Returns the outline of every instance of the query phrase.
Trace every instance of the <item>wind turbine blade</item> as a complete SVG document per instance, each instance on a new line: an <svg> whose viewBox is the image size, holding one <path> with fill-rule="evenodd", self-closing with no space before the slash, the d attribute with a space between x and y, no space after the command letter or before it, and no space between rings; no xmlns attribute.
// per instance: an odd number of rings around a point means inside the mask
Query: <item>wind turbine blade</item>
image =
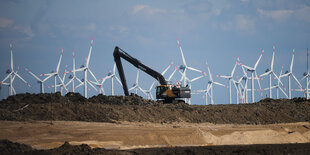
<svg viewBox="0 0 310 155"><path fill-rule="evenodd" d="M254 68L244 65L242 65L243 67L249 70L256 70Z"/></svg>
<svg viewBox="0 0 310 155"><path fill-rule="evenodd" d="M257 72L256 71L254 72L256 77L257 77L256 79L260 90L261 88L261 87L258 76L257 76Z"/></svg>
<svg viewBox="0 0 310 155"><path fill-rule="evenodd" d="M14 75L15 75L25 83L31 88L32 88L30 84L19 75L20 74L15 73Z"/></svg>
<svg viewBox="0 0 310 155"><path fill-rule="evenodd" d="M236 60L236 62L230 76L233 77L236 67L238 62Z"/></svg>
<svg viewBox="0 0 310 155"><path fill-rule="evenodd" d="M54 74L50 74L50 75L46 77L46 78L41 81L44 82L51 77L55 75Z"/></svg>
<svg viewBox="0 0 310 155"><path fill-rule="evenodd" d="M98 89L95 87L94 86L91 82L87 81L87 82L92 88L98 92Z"/></svg>
<svg viewBox="0 0 310 155"><path fill-rule="evenodd" d="M122 84L119 78L115 76L116 80L118 81L121 86L122 86Z"/></svg>
<svg viewBox="0 0 310 155"><path fill-rule="evenodd" d="M2 83L3 83L11 76L13 72L12 72L8 74L6 78L5 77L3 81L2 79Z"/></svg>
<svg viewBox="0 0 310 155"><path fill-rule="evenodd" d="M66 88L64 83L62 79L59 75L58 73L57 75L58 79L60 80L61 84L66 91L68 92L68 89Z"/></svg>
<svg viewBox="0 0 310 155"><path fill-rule="evenodd" d="M173 64L175 62L172 61L165 69L161 74L164 75Z"/></svg>
<svg viewBox="0 0 310 155"><path fill-rule="evenodd" d="M78 72L83 71L87 68L85 67L81 67L83 68L76 69L75 72ZM69 70L69 72L70 72L70 71Z"/></svg>
<svg viewBox="0 0 310 155"><path fill-rule="evenodd" d="M156 81L153 81L153 82L150 87L148 91L150 92L152 89Z"/></svg>
<svg viewBox="0 0 310 155"><path fill-rule="evenodd" d="M225 87L227 86L218 82L212 82L215 84L221 86Z"/></svg>
<svg viewBox="0 0 310 155"><path fill-rule="evenodd" d="M275 76L278 81L278 86L279 84L280 83L283 87L283 84L278 76L273 72L272 72L274 76Z"/></svg>
<svg viewBox="0 0 310 155"><path fill-rule="evenodd" d="M12 43L10 43L10 47L11 61L11 71L15 70L12 68L14 68L13 65L13 56L12 47Z"/></svg>
<svg viewBox="0 0 310 155"><path fill-rule="evenodd" d="M218 75L216 76L222 78L226 79L233 78L230 76L222 75Z"/></svg>
<svg viewBox="0 0 310 155"><path fill-rule="evenodd" d="M167 80L168 81L170 81L173 76L177 70L178 69L175 69L172 74L171 74Z"/></svg>
<svg viewBox="0 0 310 155"><path fill-rule="evenodd" d="M302 86L293 73L292 76L295 80L297 83L299 88L303 89Z"/></svg>
<svg viewBox="0 0 310 155"><path fill-rule="evenodd" d="M293 53L290 67L290 72L294 71L293 70L294 56L295 52L295 48L293 48Z"/></svg>
<svg viewBox="0 0 310 155"><path fill-rule="evenodd" d="M279 88L286 97L287 99L288 97L288 96L285 92L280 86Z"/></svg>
<svg viewBox="0 0 310 155"><path fill-rule="evenodd" d="M204 74L204 72L202 72L202 71L191 67L187 67L188 69L194 71Z"/></svg>
<svg viewBox="0 0 310 155"><path fill-rule="evenodd" d="M205 76L206 75L202 75L202 76L197 77L189 81L192 82L193 82Z"/></svg>
<svg viewBox="0 0 310 155"><path fill-rule="evenodd" d="M256 67L257 69L258 64L260 61L264 52L264 49L263 49L261 54L259 58L254 66L254 70L256 70Z"/></svg>
<svg viewBox="0 0 310 155"><path fill-rule="evenodd" d="M260 75L259 77L263 77L267 75L271 74L271 70L265 73Z"/></svg>
<svg viewBox="0 0 310 155"><path fill-rule="evenodd" d="M94 79L96 82L96 83L100 84L99 83L97 79L90 69L88 69L88 71Z"/></svg>
<svg viewBox="0 0 310 155"><path fill-rule="evenodd" d="M302 81L307 77L309 77L307 75L303 77L300 81L301 82Z"/></svg>
<svg viewBox="0 0 310 155"><path fill-rule="evenodd" d="M74 88L76 89L84 85L84 83L83 82L79 82L81 83Z"/></svg>
<svg viewBox="0 0 310 155"><path fill-rule="evenodd" d="M59 60L58 65L57 63L56 73L60 72L59 71L59 69L61 61L63 54L63 47L61 53Z"/></svg>
<svg viewBox="0 0 310 155"><path fill-rule="evenodd" d="M177 41L181 54L183 63L185 66L186 68L187 66L184 56L181 46L181 43L180 45L179 41L177 37Z"/></svg>
<svg viewBox="0 0 310 155"><path fill-rule="evenodd" d="M207 59L206 61L206 65L209 75L210 81L213 81L211 72L210 71L209 66L207 62Z"/></svg>
<svg viewBox="0 0 310 155"><path fill-rule="evenodd" d="M138 86L138 89L146 96L148 96L146 92L145 93L145 89L144 91L141 87Z"/></svg>
<svg viewBox="0 0 310 155"><path fill-rule="evenodd" d="M93 38L91 41L91 44L88 57L87 58L86 67L88 67L89 63L92 50L93 44Z"/></svg>
<svg viewBox="0 0 310 155"><path fill-rule="evenodd" d="M127 90L130 91L136 88L136 86L132 87Z"/></svg>
<svg viewBox="0 0 310 155"><path fill-rule="evenodd" d="M26 67L25 70L39 81L41 81L41 79L39 78L28 69Z"/></svg>
<svg viewBox="0 0 310 155"><path fill-rule="evenodd" d="M274 62L275 50L275 45L273 45L273 52L271 64L271 71L273 71Z"/></svg>

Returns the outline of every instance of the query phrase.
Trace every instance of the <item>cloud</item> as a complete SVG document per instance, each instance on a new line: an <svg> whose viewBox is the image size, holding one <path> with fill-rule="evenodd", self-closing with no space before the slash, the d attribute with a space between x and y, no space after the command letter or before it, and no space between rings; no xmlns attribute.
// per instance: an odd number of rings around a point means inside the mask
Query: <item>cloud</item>
<svg viewBox="0 0 310 155"><path fill-rule="evenodd" d="M310 22L310 15L309 17L310 11L310 7L308 6L303 6L303 7L297 10L296 11L296 15L299 20L303 21Z"/></svg>
<svg viewBox="0 0 310 155"><path fill-rule="evenodd" d="M269 10L257 9L257 13L258 12L260 16L264 17L271 18L278 21L283 21L287 19L290 15L294 13L294 11L292 10L287 9L277 10Z"/></svg>
<svg viewBox="0 0 310 155"><path fill-rule="evenodd" d="M150 15L165 13L167 13L167 10L159 8L154 8L147 5L135 5L132 10L132 14L144 13L146 13Z"/></svg>
<svg viewBox="0 0 310 155"><path fill-rule="evenodd" d="M236 15L234 19L235 24L235 28L240 31L244 31L243 32L252 34L255 33L255 21L251 18L249 16L241 15Z"/></svg>
<svg viewBox="0 0 310 155"><path fill-rule="evenodd" d="M13 20L12 20L5 18L1 18L0 16L0 29L6 28L12 25L13 24Z"/></svg>
<svg viewBox="0 0 310 155"><path fill-rule="evenodd" d="M25 34L27 36L26 39L30 39L34 37L35 36L34 32L33 32L31 27L29 26L19 26L17 25L13 27L13 30L15 30L22 33L23 34Z"/></svg>

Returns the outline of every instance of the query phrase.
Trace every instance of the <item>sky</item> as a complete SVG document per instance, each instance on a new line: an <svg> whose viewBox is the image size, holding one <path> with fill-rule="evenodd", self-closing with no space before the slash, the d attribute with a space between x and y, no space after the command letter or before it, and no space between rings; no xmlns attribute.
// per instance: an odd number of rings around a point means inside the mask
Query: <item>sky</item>
<svg viewBox="0 0 310 155"><path fill-rule="evenodd" d="M230 74L238 55L243 64L253 67L263 48L265 51L257 69L258 74L263 74L270 65L273 44L276 48L274 71L278 74L284 64L284 71L288 70L291 60L293 48L295 48L295 57L293 73L300 80L306 70L306 51L309 46L310 30L310 1L302 0L276 0L272 1L266 0L255 1L249 0L232 1L222 0L213 1L203 0L199 1L179 0L161 1L117 0L113 1L97 0L85 1L79 0L75 1L71 0L63 1L31 0L27 1L17 0L1 0L0 5L0 81L7 76L6 72L10 65L10 42L13 42L14 68L20 67L19 74L32 85L31 89L20 80L16 78L13 85L17 93L39 93L39 85L33 77L25 71L24 67L28 68L37 75L55 71L62 47L64 49L64 53L60 68L62 72L67 64L68 70L72 70L72 51L75 51L77 67L83 65L88 54L91 39L95 40L89 66L92 71L98 79L105 77L113 69L113 50L116 45L148 66L159 72L163 71L172 60L175 64L168 71L166 77L173 72L174 67L183 64L176 38L180 40L187 65L207 72L206 61L208 61L214 80L227 85L229 81L215 76ZM224 87L214 86L214 104L227 104L229 99L228 94L228 89ZM129 87L135 83L137 69L128 63L124 62L126 78ZM140 71L140 84L143 89L148 89L154 79ZM192 83L192 90L206 89L209 80L207 76ZM192 104L204 104L203 94L192 94ZM0 98L6 98L8 94L7 86L1 85ZM107 95L111 94L111 84L109 80L103 85ZM234 76L236 80L242 76L242 71L239 65ZM116 82L115 87L117 95L123 95L122 88ZM189 78L194 78L202 74L188 71ZM268 80L264 79L260 82L263 88L268 87ZM181 75L177 72L172 81L180 80ZM293 97L303 96L302 92L293 92ZM259 93L255 93L255 100L259 101L261 97ZM53 80L49 79L45 85L53 85ZM91 90L89 96L96 95L97 91ZM283 82L287 86L287 78L283 78ZM297 88L296 83L292 81L292 87ZM51 93L54 89L44 89ZM79 72L78 76L82 78L83 74ZM263 92L264 98L269 92ZM82 86L78 91L83 92ZM68 76L65 81L69 81ZM301 81L304 86L305 81ZM145 97L142 93L138 94Z"/></svg>

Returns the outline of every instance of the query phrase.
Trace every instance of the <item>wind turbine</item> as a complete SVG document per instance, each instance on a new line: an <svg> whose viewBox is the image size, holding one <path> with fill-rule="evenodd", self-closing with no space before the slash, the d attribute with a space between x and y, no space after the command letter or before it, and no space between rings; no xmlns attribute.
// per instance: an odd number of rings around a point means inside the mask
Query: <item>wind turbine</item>
<svg viewBox="0 0 310 155"><path fill-rule="evenodd" d="M31 72L28 68L25 68L26 71L36 79L39 81L37 81L40 85L40 93L44 93L44 83L47 79L51 77L53 75L51 75L47 77L42 80L37 76Z"/></svg>
<svg viewBox="0 0 310 155"><path fill-rule="evenodd" d="M309 76L310 76L308 64L308 56L309 58L308 47L307 50L307 73L306 71L303 75L305 76L301 79L301 81L305 79L306 79L306 99L309 99Z"/></svg>
<svg viewBox="0 0 310 155"><path fill-rule="evenodd" d="M114 62L113 69L113 73L111 70L106 77L100 79L99 81L101 81L101 83L97 83L93 81L89 81L92 83L100 87L101 88L105 81L109 79L111 79L111 95L114 96L114 80L115 78L122 87L122 84L118 77L117 77L115 73L116 73L116 65ZM105 93L101 91L100 91L99 93Z"/></svg>
<svg viewBox="0 0 310 155"><path fill-rule="evenodd" d="M214 104L213 97L213 84L221 86L226 87L226 86L218 82L214 81L213 80L212 75L210 71L209 65L208 64L206 60L206 65L209 75L209 81L206 89L204 90L197 90L197 92L201 92L205 93L206 97L206 105L208 104L208 100L207 96L209 95L211 102L211 104Z"/></svg>
<svg viewBox="0 0 310 155"><path fill-rule="evenodd" d="M66 88L64 83L62 79L59 74L59 69L63 54L63 48L62 48L60 57L57 65L56 70L55 72L44 74L39 75L42 76L47 76L46 80L53 76L54 76L54 91L56 94L57 90L57 86L58 88L57 82L57 78L59 79L61 83L64 87L67 92L68 92L67 88Z"/></svg>
<svg viewBox="0 0 310 155"><path fill-rule="evenodd" d="M261 89L260 83L258 77L260 76L257 76L256 69L259 63L264 52L264 49L263 49L259 58L255 64L254 67L250 67L245 65L240 64L243 66L249 71L251 72L251 85L252 85L251 89L252 95L251 93L252 97L252 103L256 102L255 101L254 96L254 81L256 78L259 86L260 91ZM255 73L255 78L254 76Z"/></svg>
<svg viewBox="0 0 310 155"><path fill-rule="evenodd" d="M267 69L265 73L259 76L261 77L266 76L268 75L269 77L269 98L272 98L272 80L271 82L272 78L272 76L273 74L278 81L279 79L279 77L275 74L273 69L274 63L275 49L275 45L273 45L273 53L271 62L270 69ZM282 83L280 80L279 83L280 81L282 85Z"/></svg>
<svg viewBox="0 0 310 155"><path fill-rule="evenodd" d="M16 76L20 79L30 87L31 87L29 83L22 78L17 72L19 71L17 70L18 71L14 71L13 58L12 43L10 43L11 61L10 66L11 70L8 70L7 73L8 73L7 77L3 79L0 83L0 85L4 84L4 85L8 84L9 88L9 96L13 95L13 91L14 91L16 95L15 89L13 87L13 83ZM9 80L9 82L5 82L8 78Z"/></svg>
<svg viewBox="0 0 310 155"><path fill-rule="evenodd" d="M75 53L73 49L72 53L73 61L73 66L72 70L64 73L64 74L68 73L72 73L74 75L70 75L69 78L70 79L66 85L65 84L66 88L71 82L72 84L72 91L74 94L75 90L75 80L77 80L80 84L83 83L76 75L76 71L75 58Z"/></svg>
<svg viewBox="0 0 310 155"><path fill-rule="evenodd" d="M90 58L92 50L93 44L93 38L91 41L91 44L88 56L86 61L86 65L83 67L76 70L76 72L79 71L84 71L84 97L87 98L87 83L93 87L94 88L92 84L91 83L87 78L87 73L89 72L94 79L96 83L99 83L97 79L92 72L89 67ZM101 86L101 91L104 92L103 88Z"/></svg>
<svg viewBox="0 0 310 155"><path fill-rule="evenodd" d="M219 75L217 76L225 79L228 79L229 81L229 104L233 103L232 102L231 95L231 84L233 81L233 77L238 61L238 56L237 59L232 71L230 75Z"/></svg>
<svg viewBox="0 0 310 155"><path fill-rule="evenodd" d="M293 73L293 68L294 58L295 50L293 47L293 53L291 61L290 70L291 71L286 71L286 73L280 77L286 77L287 75L288 79L288 99L291 99L291 78L292 76L297 83L298 85L302 90L302 87L300 83L297 79Z"/></svg>
<svg viewBox="0 0 310 155"><path fill-rule="evenodd" d="M186 62L182 49L181 44L180 45L179 41L177 37L177 42L181 53L183 65L180 66L179 69L184 71L183 72L181 75L182 75L182 76L180 80L181 82L183 79L183 86L186 86L187 84L187 80L185 80L189 78L186 75L187 70L190 70L204 74L205 74L205 73L199 70L192 67L189 67Z"/></svg>
<svg viewBox="0 0 310 155"><path fill-rule="evenodd" d="M143 94L145 94L147 96L146 92L140 87L139 82L139 73L140 69L137 69L137 73L136 80L133 86L134 87L132 87L128 90L130 91L134 89L135 89L135 94L139 93L138 92L139 89Z"/></svg>

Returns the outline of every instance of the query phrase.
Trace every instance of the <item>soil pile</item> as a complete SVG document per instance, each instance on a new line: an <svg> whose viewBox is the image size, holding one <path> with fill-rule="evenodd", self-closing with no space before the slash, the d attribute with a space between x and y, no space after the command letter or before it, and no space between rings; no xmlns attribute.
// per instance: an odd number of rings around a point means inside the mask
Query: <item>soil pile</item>
<svg viewBox="0 0 310 155"><path fill-rule="evenodd" d="M188 105L183 103L175 104L165 104L156 101L144 99L138 96L112 96L98 95L87 99L77 93L68 93L65 97L57 93L55 94L20 94L8 97L0 102L0 120L22 121L29 120L53 120L76 121L105 122L115 122L119 121L140 122L166 123L177 122L184 122L197 123L208 122L216 124L268 124L281 123L304 122L309 122L310 118L310 101L304 98L284 99L275 100L273 99L265 99L253 104L225 105Z"/></svg>
<svg viewBox="0 0 310 155"><path fill-rule="evenodd" d="M15 143L11 142L7 140L0 140L0 150L2 151L0 154L62 154L118 154L122 155L141 154L194 154L308 154L310 150L310 143L302 144L280 144L258 145L252 145L230 146L211 146L189 147L180 147L158 148L137 149L129 150L108 150L100 148L91 148L85 144L73 146L66 142L61 146L57 148L53 149L45 150L37 150L33 149L29 146L23 144ZM11 148L15 148L14 150Z"/></svg>

